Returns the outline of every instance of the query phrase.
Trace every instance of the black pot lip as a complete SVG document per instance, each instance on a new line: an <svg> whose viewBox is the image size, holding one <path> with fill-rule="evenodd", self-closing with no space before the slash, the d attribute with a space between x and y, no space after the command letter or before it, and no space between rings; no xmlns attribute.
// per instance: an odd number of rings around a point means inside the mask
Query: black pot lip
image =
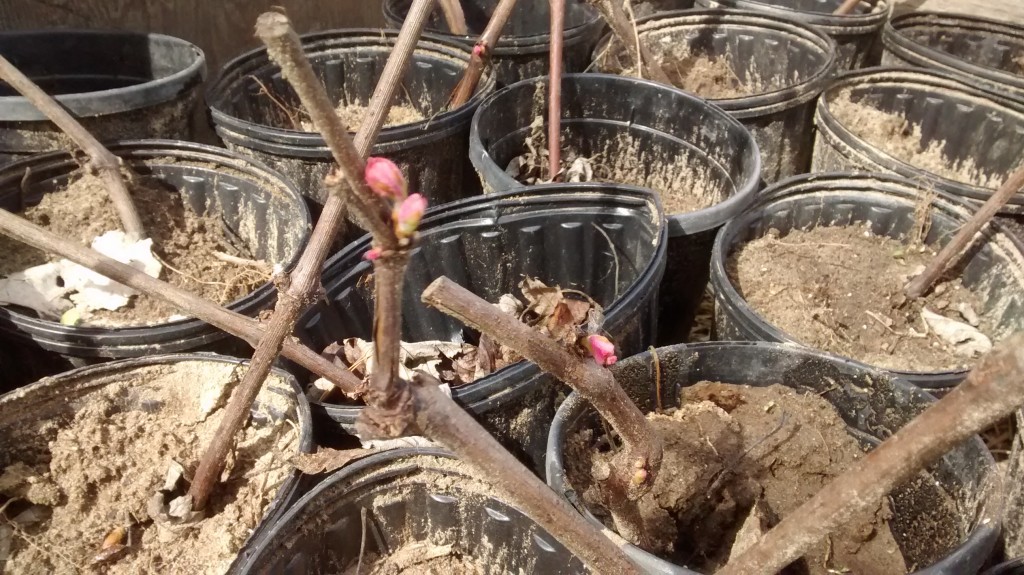
<svg viewBox="0 0 1024 575"><path fill-rule="evenodd" d="M720 107L739 119L758 117L792 108L806 103L814 99L829 85L837 66L837 46L833 39L818 28L806 23L756 11L736 9L689 9L658 12L636 20L637 32L642 35L646 32L675 27L710 27L720 25L757 27L783 33L800 38L814 44L818 51L826 55L826 63L803 82L780 88L739 97L723 98L704 98L708 101ZM607 46L612 37L610 33L602 37L594 51L594 59Z"/></svg>
<svg viewBox="0 0 1024 575"><path fill-rule="evenodd" d="M681 214L667 214L670 238L693 234L716 228L742 212L754 199L759 188L762 163L760 151L750 132L734 117L717 105L674 87L654 82L612 74L580 73L562 75L563 86L568 82L594 79L633 84L650 89L669 92L695 106L710 106L713 111L721 112L723 121L733 130L744 134L750 147L752 167L749 177L742 181L733 181L734 192L722 201L702 209ZM548 75L518 81L493 93L480 104L472 120L469 142L471 163L480 171L479 162L488 162L492 165L497 166L490 158L479 136L479 121L486 108L514 89L533 84L548 82ZM528 188L501 170L497 170L496 177L510 190ZM625 189L642 190L651 189L627 184L613 184ZM484 159L477 158L482 154Z"/></svg>
<svg viewBox="0 0 1024 575"><path fill-rule="evenodd" d="M588 522L600 528L606 528L603 523L590 512L567 481L561 437L565 436L569 430L570 419L590 404L575 390L563 402L556 412L548 437L545 466L546 483L560 496L574 506ZM888 379L894 389L906 394L920 394L933 400L934 396L905 381L886 372L858 361L816 350L784 343L759 341L711 341L707 342L677 344L655 349L659 356L666 356L675 352L683 352L698 356L702 350L722 348L728 349L757 348L788 354L815 358L832 363L842 363L880 378ZM615 537L634 561L639 561L647 571L672 575L698 575L702 574L671 563L621 539L616 532ZM1001 529L999 521L979 522L944 558L949 558L965 547L978 545L990 539L994 542ZM936 565L914 571L915 575L943 575L951 572ZM996 501L992 513L1001 518L1005 504L1005 497L1000 490L1000 500ZM625 359L650 357L652 351L648 350ZM986 463L995 466L995 460L985 448ZM976 436L970 441L981 441Z"/></svg>
<svg viewBox="0 0 1024 575"><path fill-rule="evenodd" d="M872 161L907 178L923 177L938 182L942 188L980 201L986 200L995 190L952 180L923 170L881 151L878 147L851 131L832 114L830 107L831 97L844 89L862 87L877 83L898 84L924 92L937 88L954 92L959 96L985 105L1004 114L1018 116L1024 126L1024 101L1019 102L1006 95L974 87L965 83L963 78L956 75L936 70L903 66L880 66L846 72L837 77L819 97L816 110L816 124L819 128L819 138L826 137L826 132L831 131L833 136L848 144L852 141L857 144L858 150ZM1024 196L1018 195L1010 198L1008 204L1024 204Z"/></svg>
<svg viewBox="0 0 1024 575"><path fill-rule="evenodd" d="M1024 78L997 68L980 65L926 45L916 42L904 33L906 29L922 26L948 25L948 31L955 34L967 31L977 31L989 34L995 33L1016 36L1017 41L1024 45L1024 27L1008 21L999 21L972 15L936 12L912 12L894 17L885 24L882 37L885 47L895 55L903 59L912 58L914 62L952 70L990 80L1024 91Z"/></svg>
<svg viewBox="0 0 1024 575"><path fill-rule="evenodd" d="M955 385L964 379L970 370L966 369L923 371L888 369L863 363L857 359L829 353L807 346L763 318L738 291L726 272L726 264L733 244L730 240L746 225L760 217L754 210L791 197L822 192L818 187L831 181L843 182L847 193L889 195L906 200L894 190L902 190L912 194L922 187L911 180L889 173L855 172L829 172L797 175L778 182L765 189L750 210L727 223L717 234L712 248L711 265L711 276L715 289L715 297L733 305L764 334L774 342L865 366L875 371L887 373L924 389L943 389ZM941 190L935 190L937 196L933 202L934 206L952 216L966 221L974 212L971 205L955 195ZM1002 225L992 220L989 224L994 232L1013 238ZM1010 240L1015 248L1024 252L1021 242Z"/></svg>
<svg viewBox="0 0 1024 575"><path fill-rule="evenodd" d="M882 9L870 12L840 15L835 15L830 12L818 12L799 10L759 0L715 0L726 6L738 8L750 8L795 20L803 21L817 26L821 26L836 34L846 35L864 33L881 27L888 18L893 4L886 0L879 0Z"/></svg>
<svg viewBox="0 0 1024 575"><path fill-rule="evenodd" d="M254 66L260 68L276 66L269 61L267 51L264 47L254 49L237 56L222 67L216 79L209 84L205 96L215 128L219 131L222 126L247 138L246 145L252 147L262 144L273 154L273 148L309 150L310 157L320 157L328 148L320 133L273 127L237 117L225 112L219 105L238 79L230 76L238 69L248 70ZM449 110L422 121L391 127L384 127L380 130L375 147L411 139L430 139L435 131L449 131L468 121L479 104L495 87L494 73L485 73L475 92L465 104L453 110ZM321 44L343 41L354 46L364 41L367 46L387 47L395 45L398 30L362 28L344 28L306 34L299 37L305 50L317 51L322 48ZM442 52L445 57L470 61L471 49L462 43L433 34L423 33L415 51L426 50Z"/></svg>
<svg viewBox="0 0 1024 575"><path fill-rule="evenodd" d="M649 203L662 218L657 239L657 247L648 265L630 288L620 295L617 301L606 309L606 325L629 320L621 310L631 306L632 299L642 297L637 286L652 284L664 271L669 235L658 195L649 189L618 184L589 182L576 184L560 183L512 190L463 199L428 210L421 222L421 229L426 227L433 221L457 217L460 212L475 211L481 206L528 196L543 198L556 194L567 199L594 192L607 196L609 190L630 193L639 200ZM540 383L541 370L533 363L523 360L466 385L452 388L452 398L473 412L486 412L481 407L489 404L496 395L517 397ZM315 410L322 410L334 421L353 420L363 409L363 405L342 405L311 402ZM325 262L325 269L334 263L353 259L367 250L373 238L365 235ZM459 220L438 226L438 231L452 225L459 225Z"/></svg>
<svg viewBox="0 0 1024 575"><path fill-rule="evenodd" d="M117 156L136 158L141 161L169 156L182 156L208 162L220 162L240 171L248 171L263 175L267 181L278 181L279 187L273 192L283 194L299 209L307 231L293 256L283 269L290 271L296 264L309 238L312 222L308 207L297 188L287 177L256 159L210 145L174 140L147 139L143 140L124 140L105 143L106 147ZM31 317L5 307L0 307L0 322L12 324L21 330L29 327L32 339L38 340L41 334L50 335L63 346L81 346L82 350L95 349L95 344L89 344L93 338L116 338L117 342L110 342L110 347L133 346L123 340L143 341L158 335L165 336L154 340L158 343L165 341L167 332L178 332L186 339L213 335L217 339L224 336L216 327L196 318L188 318L146 326L128 326L115 328L66 326L54 321ZM79 164L66 152L60 151L35 155L1 166L0 173L21 171L42 164L55 164L78 170ZM271 282L266 282L248 294L226 305L227 309L240 313L251 313L271 302L276 296L276 289Z"/></svg>
<svg viewBox="0 0 1024 575"><path fill-rule="evenodd" d="M0 32L0 39L27 41L38 38L91 38L105 36L112 36L161 42L182 50L191 50L196 57L189 66L170 75L137 85L98 91L61 95L53 97L64 107L77 116L83 117L121 113L172 100L187 90L202 83L206 75L206 58L204 52L197 46L183 39L163 34L132 32L120 30L66 29L38 29ZM33 121L48 121L47 117L25 98L21 96L0 96L0 121L8 122Z"/></svg>
<svg viewBox="0 0 1024 575"><path fill-rule="evenodd" d="M528 53L545 53L549 51L550 33L515 36L501 35L492 53L497 56L512 56L521 55L524 50ZM563 34L563 44L570 46L584 41L590 33L600 29L604 25L601 17L590 5L583 4L583 8L589 16L586 22L577 26L564 29ZM474 46L480 37L473 35L460 36L432 28L426 27L425 31L430 34L450 39L469 46ZM397 12L394 7L396 0L386 0L381 4L383 17L387 23L404 21L404 17Z"/></svg>

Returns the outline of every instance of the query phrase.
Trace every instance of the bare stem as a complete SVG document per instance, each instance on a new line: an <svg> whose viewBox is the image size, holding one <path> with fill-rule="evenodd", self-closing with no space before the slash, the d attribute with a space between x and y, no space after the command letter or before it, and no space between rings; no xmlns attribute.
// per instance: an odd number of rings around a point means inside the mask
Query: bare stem
<svg viewBox="0 0 1024 575"><path fill-rule="evenodd" d="M466 103L475 91L484 70L490 61L492 49L496 45L502 31L516 3L516 0L499 0L488 24L475 46L466 69L450 100L449 108L454 109Z"/></svg>
<svg viewBox="0 0 1024 575"><path fill-rule="evenodd" d="M612 30L618 41L625 49L636 66L641 75L663 84L672 85L671 81L643 42L635 42L635 23L631 23L617 0L585 0L600 12Z"/></svg>
<svg viewBox="0 0 1024 575"><path fill-rule="evenodd" d="M923 296L945 271L955 258L960 255L973 240L975 236L1010 199L1024 187L1024 165L1010 175L999 188L960 229L956 234L931 261L923 272L908 283L904 291L907 298L914 299Z"/></svg>
<svg viewBox="0 0 1024 575"><path fill-rule="evenodd" d="M58 103L6 59L0 56L0 77L15 89L71 138L89 157L89 167L97 172L104 183L129 239L135 241L146 238L145 230L120 172L121 161L105 147Z"/></svg>
<svg viewBox="0 0 1024 575"><path fill-rule="evenodd" d="M548 133L549 171L549 180L555 181L561 170L561 145L560 138L562 65L565 7L565 0L550 0L550 34L551 38L549 70Z"/></svg>
<svg viewBox="0 0 1024 575"><path fill-rule="evenodd" d="M1018 333L1006 339L979 362L963 383L912 420L842 475L834 479L811 499L791 513L750 548L719 571L717 575L737 575L753 573L776 573L806 553L826 536L858 514L874 506L897 486L911 479L923 468L974 435L1024 406L1024 333Z"/></svg>
<svg viewBox="0 0 1024 575"><path fill-rule="evenodd" d="M455 35L464 36L469 34L463 9L459 0L439 0L445 19L451 33Z"/></svg>
<svg viewBox="0 0 1024 575"><path fill-rule="evenodd" d="M422 432L450 449L471 465L504 497L519 508L584 562L596 573L632 574L640 572L621 549L513 457L465 411L439 390L437 379L418 372L414 383L410 388L416 407L416 425Z"/></svg>
<svg viewBox="0 0 1024 575"><path fill-rule="evenodd" d="M861 0L845 0L833 13L833 15L846 15L852 12L856 6L860 3Z"/></svg>

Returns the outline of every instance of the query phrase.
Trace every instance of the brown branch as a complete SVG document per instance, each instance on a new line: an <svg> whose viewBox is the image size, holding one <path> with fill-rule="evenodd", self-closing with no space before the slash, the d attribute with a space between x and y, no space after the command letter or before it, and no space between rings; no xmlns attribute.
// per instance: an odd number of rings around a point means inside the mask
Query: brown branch
<svg viewBox="0 0 1024 575"><path fill-rule="evenodd" d="M635 41L635 22L631 23L619 3L615 0L585 0L600 12L618 40L622 44L642 76L667 85L672 85L671 81L653 56L645 43Z"/></svg>
<svg viewBox="0 0 1024 575"><path fill-rule="evenodd" d="M135 241L145 238L146 232L120 172L121 162L56 101L48 95L31 80L6 59L0 56L0 77L15 89L64 132L89 156L89 167L97 173L104 183L129 239Z"/></svg>
<svg viewBox="0 0 1024 575"><path fill-rule="evenodd" d="M439 0L439 3L450 31L453 35L465 36L469 34L463 9L459 0Z"/></svg>
<svg viewBox="0 0 1024 575"><path fill-rule="evenodd" d="M776 573L803 555L830 533L856 515L874 506L894 488L912 478L922 469L982 430L1019 409L1024 403L1024 332L1009 337L979 361L966 380L885 441L841 476L834 479L811 499L792 512L750 548L719 571L717 575L737 575L753 573Z"/></svg>
<svg viewBox="0 0 1024 575"><path fill-rule="evenodd" d="M254 347L264 333L264 328L258 321L229 310L166 282L154 278L131 266L117 261L87 247L60 237L24 219L4 210L0 210L0 233L45 252L60 256L151 297L159 299L177 307L184 313L204 321L242 339ZM359 378L348 371L331 363L319 354L289 338L284 344L283 355L315 373L321 374L350 396L360 395L365 387Z"/></svg>
<svg viewBox="0 0 1024 575"><path fill-rule="evenodd" d="M859 4L861 0L845 0L833 13L833 15L847 15L853 11L855 7Z"/></svg>
<svg viewBox="0 0 1024 575"><path fill-rule="evenodd" d="M905 295L911 299L919 298L926 293L958 255L972 242L975 236L1010 199L1024 187L1024 165L1010 175L999 188L960 229L956 234L931 261L923 272L911 280L904 289Z"/></svg>
<svg viewBox="0 0 1024 575"><path fill-rule="evenodd" d="M416 407L416 425L423 433L450 449L476 469L478 473L508 500L519 508L597 573L631 574L640 572L619 546L604 535L563 499L513 457L464 410L438 389L439 381L423 373L418 373L410 388Z"/></svg>
<svg viewBox="0 0 1024 575"><path fill-rule="evenodd" d="M549 176L550 181L557 181L561 168L561 143L560 139L561 129L561 97L562 63L564 32L565 0L550 0L550 34L551 38L549 68L548 134Z"/></svg>
<svg viewBox="0 0 1024 575"><path fill-rule="evenodd" d="M501 33L516 3L516 0L500 0L495 9L487 26L474 47L470 60L459 82L450 99L449 108L453 109L465 104L474 93L485 68L490 63L492 50L497 43Z"/></svg>
<svg viewBox="0 0 1024 575"><path fill-rule="evenodd" d="M258 18L255 33L266 46L269 58L280 66L284 78L290 83L332 152L348 187L340 185L338 173L330 174L325 181L329 188L347 192L344 200L338 193L332 193L306 247L284 289L280 289L275 311L242 380L232 395L218 429L199 462L189 492L194 509L203 510L218 479L237 432L248 418L249 411L286 339L292 332L299 315L319 297L320 270L341 225L344 201L358 213L379 244L388 251L399 250L399 241L389 224L386 206L368 187L364 180L365 165L360 152L354 145L305 55L299 39L286 15L269 11ZM407 46L407 52L392 51L388 60L398 62L389 67L404 70L425 22L408 17L395 44ZM367 118L383 121L393 97L378 91L375 104L385 109L368 111ZM377 130L364 119L363 134L373 134ZM411 13L425 4L432 4L433 0L416 0ZM371 140L367 137L363 145L369 147Z"/></svg>

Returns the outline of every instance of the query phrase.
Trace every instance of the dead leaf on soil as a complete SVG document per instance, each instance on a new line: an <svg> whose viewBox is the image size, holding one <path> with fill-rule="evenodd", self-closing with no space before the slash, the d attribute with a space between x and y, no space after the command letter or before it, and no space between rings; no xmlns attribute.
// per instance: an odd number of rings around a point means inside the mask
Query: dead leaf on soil
<svg viewBox="0 0 1024 575"><path fill-rule="evenodd" d="M986 335L976 328L968 324L951 319L924 308L921 313L922 318L928 326L939 337L953 348L954 353L961 356L972 358L988 353L992 348L992 342Z"/></svg>
<svg viewBox="0 0 1024 575"><path fill-rule="evenodd" d="M316 475L334 471L354 461L379 452L377 449L356 449L340 450L323 447L319 447L316 453L300 453L290 458L289 462L297 469L306 475Z"/></svg>

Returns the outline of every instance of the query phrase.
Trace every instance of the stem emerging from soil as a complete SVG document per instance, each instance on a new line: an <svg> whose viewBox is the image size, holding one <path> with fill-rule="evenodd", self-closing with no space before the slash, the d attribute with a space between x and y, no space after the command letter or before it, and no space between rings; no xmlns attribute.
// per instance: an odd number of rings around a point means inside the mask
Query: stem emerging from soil
<svg viewBox="0 0 1024 575"><path fill-rule="evenodd" d="M549 68L548 137L549 165L549 179L555 182L561 169L560 142L560 135L562 63L564 32L565 0L550 0L550 34L551 38Z"/></svg>
<svg viewBox="0 0 1024 575"><path fill-rule="evenodd" d="M441 7L447 24L452 34L464 36L469 34L463 9L459 0L438 0Z"/></svg>
<svg viewBox="0 0 1024 575"><path fill-rule="evenodd" d="M860 3L860 0L845 0L833 13L833 15L846 15L852 12L856 6Z"/></svg>
<svg viewBox="0 0 1024 575"><path fill-rule="evenodd" d="M1024 165L1010 175L1001 186L978 210L928 265L924 271L908 283L904 291L908 298L913 299L923 296L941 276L957 256L961 254L973 240L975 236L1010 199L1024 187Z"/></svg>
<svg viewBox="0 0 1024 575"><path fill-rule="evenodd" d="M459 83L453 93L449 105L449 109L455 109L466 103L475 91L484 70L490 62L492 49L496 44L505 25L516 3L516 0L500 0L495 9L488 24L475 45L469 62Z"/></svg>
<svg viewBox="0 0 1024 575"><path fill-rule="evenodd" d="M630 22L618 0L585 0L598 10L609 25L617 39L626 50L642 76L670 86L673 84L651 53L645 43L636 41L636 35L635 22Z"/></svg>
<svg viewBox="0 0 1024 575"><path fill-rule="evenodd" d="M719 571L717 575L737 575L755 573L776 573L806 553L821 540L853 516L875 505L896 487L915 476L920 470L977 433L1019 409L1024 403L1024 333L1018 333L1005 340L977 364L965 381L914 419L785 518L749 549Z"/></svg>
<svg viewBox="0 0 1024 575"><path fill-rule="evenodd" d="M144 227L120 172L121 161L104 146L58 103L6 59L0 56L0 77L29 101L72 139L89 157L88 167L95 171L103 181L121 221L127 236L132 241L137 241L146 237Z"/></svg>

